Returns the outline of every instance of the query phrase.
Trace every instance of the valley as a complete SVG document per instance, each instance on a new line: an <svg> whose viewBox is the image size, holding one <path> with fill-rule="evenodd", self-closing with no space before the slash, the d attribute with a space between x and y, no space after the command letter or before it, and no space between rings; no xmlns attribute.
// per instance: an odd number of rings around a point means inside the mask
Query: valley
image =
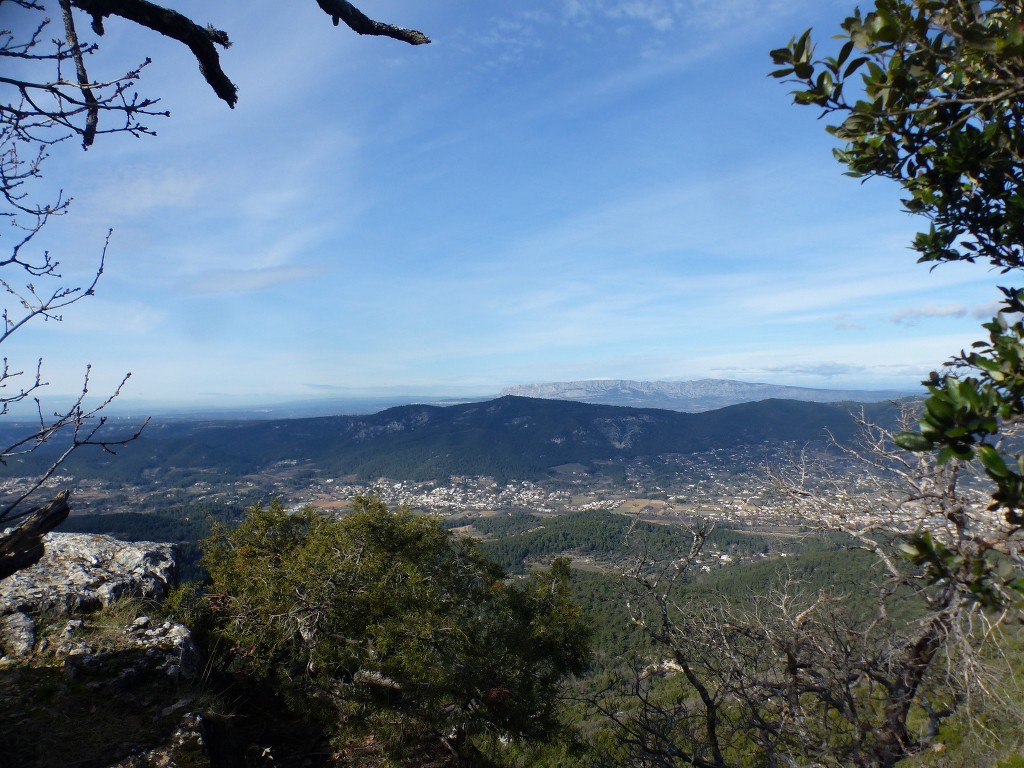
<svg viewBox="0 0 1024 768"><path fill-rule="evenodd" d="M850 406L771 400L694 414L505 396L495 401L446 407L402 406L369 416L242 422L179 421L151 424L140 439L114 455L79 450L46 484L48 490L72 489L73 512L61 530L110 534L126 540L160 539L180 544L185 576L197 576L198 541L208 535L215 519L234 525L251 505L277 502L292 512L308 507L331 516L345 515L357 497L378 497L391 509L404 508L437 517L444 527L481 540L505 567L518 572L562 554L573 556L578 567L619 570L632 557L619 529L633 521L671 527L716 526L751 541L751 547L725 546L712 538L697 564L702 570L794 553L799 539L817 526L783 496L777 480L803 461L815 464L825 493L842 493L851 506L870 506L878 481L836 448L828 435L852 441L855 428ZM15 474L19 466L32 471L46 456L32 456L9 463L7 476L0 475L0 492L9 498L27 488L33 474ZM542 527L559 531L561 545L525 546L504 541ZM875 405L873 414L884 421L893 418L892 406Z"/></svg>
<svg viewBox="0 0 1024 768"><path fill-rule="evenodd" d="M573 675L560 688L562 712L571 719L582 753L556 742L549 753L523 742L490 749L510 765L591 766L608 743L626 744L634 724L688 710L697 699L687 692L678 659L696 668L693 686L737 687L736 697L772 684L775 667L749 663L764 650L802 654L792 685L805 685L804 667L830 674L847 662L814 654L853 653L877 675L875 648L897 655L915 647L916 623L933 614L934 590L919 591L910 561L870 553L864 545L878 535L886 553L908 541L922 528L941 537L942 515L901 517L899 476L885 460L866 466L851 453L862 417L893 429L899 409L891 405L859 406L771 400L694 414L503 396L496 401L448 406L403 406L373 415L284 420L156 422L116 455L80 450L45 482L44 495L71 488L73 511L60 530L175 543L183 588L167 609L203 634L217 618L225 575L258 569L298 530L339 538L283 558L263 576L243 575L236 590L297 574L274 618L323 582L324 609L365 593L351 588L345 568L362 569L363 552L344 554L352 536L372 535L375 567L384 569L399 595L476 563L483 570L463 585L473 591L484 571L493 582L486 592L452 605L472 628L532 599L524 628L555 610L560 620L538 631L563 633L554 645L528 643L521 648L578 649ZM50 456L40 451L10 461L0 479L0 493L12 498L23 492ZM396 632L401 650L421 636L407 631L429 616L440 596L387 609L407 612L395 626L373 622L366 631ZM457 552L455 568L420 578L401 559L433 540L446 558ZM241 657L215 659L218 696L234 695L236 666L252 646L244 645ZM988 524L971 479L962 473L957 498L983 528ZM230 705L235 728L268 729L263 711L248 712L245 696ZM462 636L500 643L498 650L481 650L488 681L493 660L506 657L499 636L475 630ZM478 613L478 603L508 593L511 601L502 611ZM271 728L243 738L284 745L288 736ZM315 732L295 754L324 753L324 736ZM858 677L843 676L830 686L860 694ZM397 690L388 678L359 670L360 680ZM608 766L641 765L610 752ZM502 697L504 688L489 682L482 696ZM434 567L432 556L418 554L415 569ZM377 589L383 578L361 576L358 583ZM775 698L749 702L771 713ZM451 711L447 704L426 709L428 717ZM387 588L374 600L381 605L397 595ZM411 675L427 668L415 653ZM219 570L224 557L238 557L231 569ZM271 689L246 693L255 703ZM881 563L900 564L887 577ZM336 620L345 623L354 612L345 609ZM812 682L804 697L820 695ZM356 633L339 625L332 633Z"/></svg>
<svg viewBox="0 0 1024 768"><path fill-rule="evenodd" d="M764 466L774 461L779 467L792 460L800 448L794 444L755 449L716 449L685 456L675 454L604 462L587 472L581 465L560 466L543 479L499 482L488 476L452 476L435 482L381 477L367 482L326 473L311 461L277 462L256 473L231 479L214 470L153 470L131 483L65 474L54 475L45 485L49 489L72 488L75 500L75 515L158 511L190 505L240 507L278 497L289 509L309 505L326 511L343 509L358 495L377 495L390 506L402 506L442 516L473 512L503 512L528 509L541 514L561 514L585 510L618 509L657 516L675 512L748 522L779 522L788 518L784 509L771 503L771 489L764 479ZM11 496L27 486L32 477L13 476L0 481L0 493Z"/></svg>
<svg viewBox="0 0 1024 768"><path fill-rule="evenodd" d="M847 473L844 457L831 446L830 434L838 441L852 440L857 428L851 406L770 400L695 414L503 396L494 401L445 407L403 406L366 417L347 416L256 422L154 422L139 438L114 454L81 448L46 482L49 488L71 488L75 514L150 513L191 506L238 509L277 498L289 509L308 505L327 510L343 509L356 495L376 495L389 504L444 516L468 512L530 510L549 515L592 509L644 509L647 515L694 515L746 524L793 523L790 513L773 498L765 467L783 468L806 456L828 463L831 472ZM0 472L0 493L9 497L26 489L60 447L59 439L45 449L11 460ZM878 403L865 416L886 423L894 419L894 406Z"/></svg>

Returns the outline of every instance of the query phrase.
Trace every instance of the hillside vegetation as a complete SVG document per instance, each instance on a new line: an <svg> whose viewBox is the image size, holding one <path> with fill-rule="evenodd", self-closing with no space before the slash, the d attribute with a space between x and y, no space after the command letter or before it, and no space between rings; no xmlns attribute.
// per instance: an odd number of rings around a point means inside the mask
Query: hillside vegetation
<svg viewBox="0 0 1024 768"><path fill-rule="evenodd" d="M491 477L499 481L545 478L553 467L577 463L592 468L598 461L774 443L824 441L827 431L842 440L850 438L857 428L854 416L863 406L872 420L890 424L896 415L892 404L844 405L775 400L737 405L710 412L693 414L506 396L493 401L447 406L400 406L369 416L345 416L277 421L172 422L150 425L138 440L119 450L117 455L78 452L65 465L63 470L78 477L137 482L149 470L198 469L226 476L248 475L284 461L312 462L321 472L358 479L440 480L453 475ZM0 473L0 477L30 474L49 458L45 450L23 460L12 460ZM59 450L59 440L50 449Z"/></svg>

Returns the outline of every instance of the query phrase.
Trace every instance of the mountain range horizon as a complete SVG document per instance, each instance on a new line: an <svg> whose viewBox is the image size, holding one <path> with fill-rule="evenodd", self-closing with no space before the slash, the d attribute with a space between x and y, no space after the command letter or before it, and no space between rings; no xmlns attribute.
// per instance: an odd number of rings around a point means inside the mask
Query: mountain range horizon
<svg viewBox="0 0 1024 768"><path fill-rule="evenodd" d="M131 483L144 482L148 472L197 472L196 478L208 482L212 468L225 478L275 471L283 466L315 468L332 476L357 478L369 481L382 477L419 482L457 476L523 480L542 479L559 466L576 465L598 472L602 463L670 454L690 454L716 449L794 445L851 439L859 427L855 411L876 424L893 424L898 409L891 403L812 402L771 398L698 413L506 395L496 399L445 406L414 404L395 406L371 415L345 415L266 419L165 419L153 421L138 439L121 448L115 458L103 452L77 452L63 466L70 476ZM6 469L5 476L21 476L47 464L57 444L51 450L39 451Z"/></svg>
<svg viewBox="0 0 1024 768"><path fill-rule="evenodd" d="M678 378L654 380L596 378L570 381L511 384L496 392L470 387L466 389L393 385L374 389L338 388L337 394L280 398L253 396L239 403L239 398L205 403L170 402L124 397L114 400L109 409L110 414L153 415L176 418L299 418L323 415L363 415L375 413L394 406L415 404L452 405L469 402L481 402L507 395L545 399L568 400L587 403L662 409L696 413L742 403L771 399L784 399L823 403L848 401L861 402L880 402L918 395L920 391L889 389L830 389L713 378L685 379Z"/></svg>
<svg viewBox="0 0 1024 768"><path fill-rule="evenodd" d="M572 400L580 402L648 408L660 408L684 412L696 413L748 402L755 402L768 399L784 399L822 403L847 401L860 402L879 402L897 399L921 393L897 390L841 389L814 388L724 379L705 378L693 380L663 380L653 381L610 379L598 379L509 386L501 391L500 396L508 395L548 399Z"/></svg>

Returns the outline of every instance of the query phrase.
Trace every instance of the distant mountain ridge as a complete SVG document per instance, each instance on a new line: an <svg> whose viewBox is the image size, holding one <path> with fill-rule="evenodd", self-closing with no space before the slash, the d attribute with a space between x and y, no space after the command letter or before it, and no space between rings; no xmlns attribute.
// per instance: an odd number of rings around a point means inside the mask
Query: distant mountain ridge
<svg viewBox="0 0 1024 768"><path fill-rule="evenodd" d="M151 424L139 440L126 446L116 455L79 451L64 467L78 477L103 477L130 482L160 468L199 469L225 475L261 472L279 462L308 463L326 472L360 479L443 480L451 475L490 476L500 480L542 478L554 467L574 463L592 466L594 462L792 441L801 443L824 439L827 430L841 440L850 438L857 429L850 405L774 400L740 404L702 414L506 396L495 400L444 407L420 405L398 406L370 416L339 416L287 420L167 422ZM872 422L892 423L895 410L890 404L867 404L864 408ZM29 461L46 461L45 453L0 472L0 477L13 473L24 474Z"/></svg>
<svg viewBox="0 0 1024 768"><path fill-rule="evenodd" d="M843 402L881 402L903 398L915 393L893 390L843 390L819 389L719 379L702 379L689 381L592 380L528 384L505 387L500 396L508 395L533 398L567 400L589 403L645 408L656 408L693 413L708 411L743 403L774 399L781 399L820 403Z"/></svg>

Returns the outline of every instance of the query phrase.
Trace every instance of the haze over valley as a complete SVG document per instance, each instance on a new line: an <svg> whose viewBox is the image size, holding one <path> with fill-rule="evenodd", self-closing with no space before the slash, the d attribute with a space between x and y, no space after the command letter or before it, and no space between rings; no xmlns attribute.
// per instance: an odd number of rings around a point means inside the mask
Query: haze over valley
<svg viewBox="0 0 1024 768"><path fill-rule="evenodd" d="M276 420L156 420L116 454L79 449L47 485L74 489L76 517L104 527L97 514L186 514L190 507L237 514L250 504L277 498L293 509L307 504L329 512L343 511L357 494L376 494L388 503L445 516L520 511L549 515L595 510L637 512L669 522L676 515L696 515L744 525L800 523L772 498L765 466L783 468L808 452L836 468L844 463L830 441L852 441L857 430L856 415L891 424L897 412L893 403L833 404L770 399L696 413L506 396L494 400L445 406L401 405L372 415ZM44 449L9 462L2 475L3 490L17 493L53 456ZM124 429L116 420L111 429Z"/></svg>
<svg viewBox="0 0 1024 768"><path fill-rule="evenodd" d="M869 505L881 493L877 482L832 442L852 443L859 430L857 418L894 425L899 409L894 403L824 403L770 399L696 413L508 396L491 400L443 406L405 404L367 415L281 419L153 420L138 439L110 454L99 450L78 449L42 490L72 489L75 509L61 530L108 534L127 541L159 539L178 543L184 577L200 578L198 541L210 534L214 521L236 526L248 507L279 502L292 512L310 508L330 517L346 516L360 497L380 498L389 507L434 516L446 530L479 540L489 556L513 573L524 573L566 555L580 568L613 577L629 565L640 537L655 542L666 557L686 546L685 533L692 525L717 527L693 565L707 573L795 556L818 523L795 509L775 480L810 462L822 472L821 491L847 495L851 509ZM10 499L30 485L61 445L52 444L8 463L0 474L0 492ZM126 427L115 419L109 426L116 432ZM599 631L620 632L613 624Z"/></svg>

